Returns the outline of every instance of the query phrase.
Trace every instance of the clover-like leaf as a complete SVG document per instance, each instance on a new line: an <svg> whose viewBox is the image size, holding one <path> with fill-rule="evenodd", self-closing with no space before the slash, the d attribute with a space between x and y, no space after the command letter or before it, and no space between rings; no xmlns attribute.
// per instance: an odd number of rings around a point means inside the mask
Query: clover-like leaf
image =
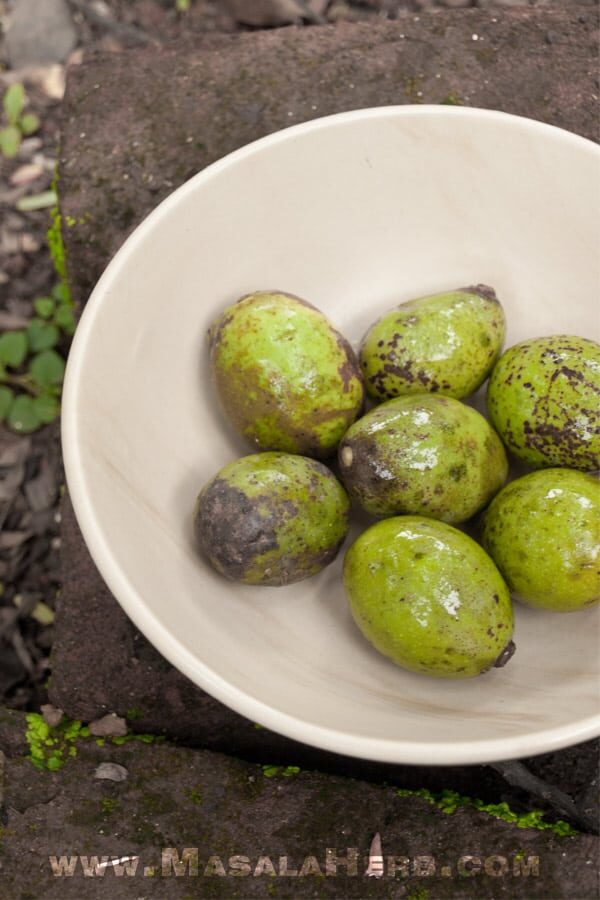
<svg viewBox="0 0 600 900"><path fill-rule="evenodd" d="M26 113L20 120L19 125L23 135L27 136L36 132L40 126L40 121L37 115L30 113Z"/></svg>
<svg viewBox="0 0 600 900"><path fill-rule="evenodd" d="M61 281L52 289L52 295L57 301L62 302L70 302L70 293L68 287L65 283Z"/></svg>
<svg viewBox="0 0 600 900"><path fill-rule="evenodd" d="M33 319L27 327L27 335L30 347L33 352L37 352L50 349L56 345L59 339L60 335L59 331L56 325L39 319Z"/></svg>
<svg viewBox="0 0 600 900"><path fill-rule="evenodd" d="M6 332L0 336L0 362L9 367L16 368L21 365L26 356L28 345L27 336L23 330Z"/></svg>
<svg viewBox="0 0 600 900"><path fill-rule="evenodd" d="M56 419L60 412L60 404L56 397L47 394L43 394L33 399L33 404L36 412L42 424L48 424Z"/></svg>
<svg viewBox="0 0 600 900"><path fill-rule="evenodd" d="M56 304L55 300L51 297L41 297L34 300L34 308L38 316L44 319L50 318L55 310Z"/></svg>
<svg viewBox="0 0 600 900"><path fill-rule="evenodd" d="M7 419L7 424L15 431L21 433L29 433L39 428L41 424L41 422L32 397L23 394L15 398L8 412Z"/></svg>
<svg viewBox="0 0 600 900"><path fill-rule="evenodd" d="M14 399L14 393L8 386L0 386L0 421L2 421L6 418Z"/></svg>
<svg viewBox="0 0 600 900"><path fill-rule="evenodd" d="M19 83L14 83L9 87L4 95L3 102L4 111L9 125L16 125L21 115L25 102L25 91L23 85Z"/></svg>
<svg viewBox="0 0 600 900"><path fill-rule="evenodd" d="M62 303L57 307L54 317L54 321L63 331L67 335L73 335L75 328L75 321L72 309L70 304Z"/></svg>
<svg viewBox="0 0 600 900"><path fill-rule="evenodd" d="M20 130L16 126L11 125L0 130L0 152L5 158L9 159L15 157L19 150L21 144L22 138Z"/></svg>
<svg viewBox="0 0 600 900"><path fill-rule="evenodd" d="M43 387L59 384L63 381L65 367L65 363L62 357L53 349L48 349L36 354L31 361L29 369L31 377L36 384Z"/></svg>

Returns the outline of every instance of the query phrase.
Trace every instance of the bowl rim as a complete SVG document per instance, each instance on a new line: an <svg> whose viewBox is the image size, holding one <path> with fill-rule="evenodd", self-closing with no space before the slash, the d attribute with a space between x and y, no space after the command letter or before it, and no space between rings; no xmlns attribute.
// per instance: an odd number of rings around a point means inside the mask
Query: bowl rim
<svg viewBox="0 0 600 900"><path fill-rule="evenodd" d="M428 742L367 737L319 725L274 708L236 687L214 672L176 639L147 608L126 574L113 557L110 546L98 524L87 487L85 467L78 440L78 393L81 373L86 364L87 348L103 298L117 280L130 255L164 214L177 205L185 194L239 161L265 148L323 128L365 119L431 117L484 120L517 126L595 152L600 164L600 148L593 141L553 125L502 111L469 107L409 104L362 108L317 118L290 126L260 138L211 163L172 192L151 211L126 239L107 265L91 294L79 320L68 357L63 389L61 435L66 480L75 515L89 552L104 581L127 615L157 650L196 685L241 715L291 739L339 754L388 763L442 765L477 764L550 752L600 735L600 703L598 713L570 724L528 732L524 735L467 741Z"/></svg>

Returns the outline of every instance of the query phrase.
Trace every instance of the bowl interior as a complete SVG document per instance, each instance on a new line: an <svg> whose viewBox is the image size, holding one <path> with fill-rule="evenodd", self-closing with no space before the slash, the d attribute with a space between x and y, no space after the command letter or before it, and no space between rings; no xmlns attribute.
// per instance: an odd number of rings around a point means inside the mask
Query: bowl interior
<svg viewBox="0 0 600 900"><path fill-rule="evenodd" d="M507 346L527 337L563 332L589 336L597 322L599 208L595 201L600 155L592 143L550 127L498 113L439 107L408 107L358 111L298 126L257 142L205 170L172 195L141 225L112 262L86 308L73 345L65 387L63 433L68 482L81 528L102 575L131 618L166 657L199 685L250 718L303 741L345 753L397 762L460 763L541 752L598 734L598 609L567 616L516 608L516 655L507 667L468 681L442 681L406 673L371 649L352 623L340 582L341 557L318 577L284 588L252 588L223 581L198 557L192 542L191 515L197 491L222 465L250 451L230 431L218 410L209 375L205 337L208 326L225 306L251 290L279 288L311 300L355 345L373 319L394 304L435 291L481 282L494 285L508 317Z"/></svg>

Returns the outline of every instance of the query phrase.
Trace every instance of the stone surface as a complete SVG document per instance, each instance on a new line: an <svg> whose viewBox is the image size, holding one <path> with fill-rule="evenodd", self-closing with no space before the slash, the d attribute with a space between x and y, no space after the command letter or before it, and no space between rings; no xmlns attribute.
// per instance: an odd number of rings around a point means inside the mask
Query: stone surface
<svg viewBox="0 0 600 900"><path fill-rule="evenodd" d="M339 111L375 105L447 102L494 108L543 120L593 139L598 136L597 69L597 9L561 9L513 9L496 16L493 10L446 10L404 18L396 22L282 29L233 36L213 35L200 48L138 51L93 61L71 69L64 113L60 184L70 276L77 299L83 303L107 262L140 220L178 185L209 163L245 143L294 123ZM559 37L550 45L545 38L549 30Z"/></svg>
<svg viewBox="0 0 600 900"><path fill-rule="evenodd" d="M75 46L77 38L66 0L16 0L14 6L5 40L5 46L11 68L18 68L39 63L60 62L64 60Z"/></svg>
<svg viewBox="0 0 600 900"><path fill-rule="evenodd" d="M77 743L77 754L57 772L37 771L24 756L24 717L16 713L0 715L0 750L6 754L0 815L0 894L10 900L44 900L199 897L248 898L261 897L314 898L453 898L551 900L596 898L597 839L587 835L556 837L552 832L518 828L465 805L449 815L417 796L400 797L392 787L304 771L286 776L279 772L267 777L261 767L215 753L133 741L117 747L88 740ZM380 832L387 873L380 880L365 877L366 858L374 833ZM111 866L94 876L94 865L103 858L140 857L134 874L117 876ZM185 847L198 859L197 874L174 874L166 848L173 848L181 859ZM93 779L99 764L111 762L126 768L129 777L121 782ZM75 857L73 876L54 876L49 857ZM340 860L356 858L356 874ZM238 855L236 875L232 873L230 857ZM326 866L327 847L331 849L329 875ZM91 874L83 875L81 854ZM396 876L388 874L395 862Z"/></svg>

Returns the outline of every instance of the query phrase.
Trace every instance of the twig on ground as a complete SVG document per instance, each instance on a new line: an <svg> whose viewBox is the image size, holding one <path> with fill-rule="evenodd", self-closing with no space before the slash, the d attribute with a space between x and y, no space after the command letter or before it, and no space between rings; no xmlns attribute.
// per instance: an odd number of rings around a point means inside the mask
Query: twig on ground
<svg viewBox="0 0 600 900"><path fill-rule="evenodd" d="M83 14L89 20L91 24L98 26L111 33L117 37L135 43L145 45L152 43L158 44L162 42L157 38L151 36L141 29L135 26L120 22L109 16L105 16L93 9L89 3L84 0L68 0L71 6Z"/></svg>
<svg viewBox="0 0 600 900"><path fill-rule="evenodd" d="M521 788L551 805L559 813L565 816L575 824L587 831L598 833L600 829L597 815L595 816L585 809L580 807L573 799L558 788L544 781L529 771L521 762L513 760L490 763L490 767L497 771L512 786Z"/></svg>

